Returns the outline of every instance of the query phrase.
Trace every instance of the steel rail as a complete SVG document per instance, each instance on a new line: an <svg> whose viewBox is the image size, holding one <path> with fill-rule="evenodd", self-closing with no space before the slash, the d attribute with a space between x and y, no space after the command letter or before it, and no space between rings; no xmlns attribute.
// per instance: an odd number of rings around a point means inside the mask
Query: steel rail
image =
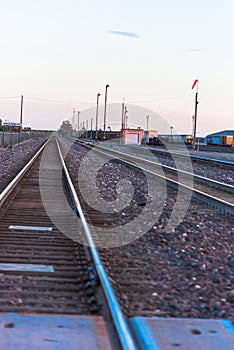
<svg viewBox="0 0 234 350"><path fill-rule="evenodd" d="M186 154L179 152L173 151L168 151L160 149L156 149L153 147L149 146L145 147L144 145L144 149L147 149L151 151L156 154L160 154L169 155L173 156L173 155L177 156L190 158L194 160L195 161L202 161L207 163L211 162L217 164L226 168L230 168L234 167L234 161L228 160L222 160L218 158L213 158L205 156L199 155L190 154ZM97 145L95 142L87 141L82 141L74 138L70 138L77 141L84 145L90 145L90 147ZM98 145L99 147L103 147L99 144Z"/></svg>
<svg viewBox="0 0 234 350"><path fill-rule="evenodd" d="M217 158L213 158L200 155L189 154L185 154L180 152L173 151L173 152L165 150L159 149L155 149L154 147L150 146L145 147L144 145L144 150L145 148L155 153L164 154L168 155L168 154L173 156L173 155L190 158L196 160L200 161L218 163L216 164L222 165L226 167L234 167L234 161L228 160L224 160ZM79 142L84 145L90 145L90 147L93 147L97 145L97 143L89 140L87 141L78 139L71 137L72 140ZM98 142L98 146L101 147L103 147L99 144Z"/></svg>
<svg viewBox="0 0 234 350"><path fill-rule="evenodd" d="M201 201L217 208L231 215L234 215L234 204L228 202L222 199L213 196L209 194L193 188L162 175L156 173L146 168L141 167L141 171L142 170L159 177L162 179L166 180L169 185L174 188L178 186L187 191L193 192L193 197ZM110 150L100 146L94 148L105 155L110 157L116 153L127 158L131 158L136 160L140 160L146 163L150 163L154 165L157 165L163 168L169 169L170 171L177 172L179 171L174 168L162 165L159 163L153 162L142 158L129 155L123 153L116 150ZM225 191L230 191L234 194L234 186L228 185L229 184L220 183L217 181L208 179L201 176L192 174L181 170L179 170L182 174L189 176L197 177L204 182L209 183L210 186L215 187L220 186L219 188L225 189ZM139 166L131 163L128 163L126 159L122 159L118 158L123 162L130 165L132 167L139 168ZM105 151L109 151L109 154L100 149L101 148L105 150ZM213 181L213 186L211 185Z"/></svg>
<svg viewBox="0 0 234 350"><path fill-rule="evenodd" d="M33 157L24 167L16 176L7 186L0 194L0 207L2 206L5 201L9 196L22 178L25 174L30 168L34 162L38 157L45 147L50 140L50 137L41 147Z"/></svg>
<svg viewBox="0 0 234 350"><path fill-rule="evenodd" d="M179 173L188 177L192 177L197 181L201 183L204 183L211 187L217 188L223 191L229 192L230 193L234 193L234 186L212 179L199 175L169 166L146 159L139 157L127 154L124 153L117 150L113 150L113 149L110 150L106 148L99 145L94 149L104 153L103 150L108 151L112 154L116 153L127 158L129 158L135 160L139 160L142 162L147 163L151 165L157 166L164 170L167 170L174 174ZM81 144L84 145L84 143Z"/></svg>
<svg viewBox="0 0 234 350"><path fill-rule="evenodd" d="M192 173L179 169L175 168L159 163L151 161L138 157L135 158L138 159L139 159L144 162L159 166L163 169L168 170L173 173L179 173L187 176L189 177L193 176L192 177L199 182L205 183L211 187L219 188L220 189L224 191L234 193L234 186L212 179L196 174ZM114 150L116 151L114 152L120 152L118 151Z"/></svg>
<svg viewBox="0 0 234 350"><path fill-rule="evenodd" d="M226 167L234 167L234 161L226 160L222 160L218 158L213 158L205 156L200 155L186 154L174 151L172 153L171 151L169 152L165 150L160 149L160 150L154 148L149 146L147 149L151 150L152 152L157 153L173 155L184 157L188 157L192 159L200 161L218 163L216 164L222 165Z"/></svg>
<svg viewBox="0 0 234 350"><path fill-rule="evenodd" d="M102 263L98 252L94 242L86 220L82 210L81 205L71 179L67 168L63 158L61 150L58 142L56 138L56 140L60 157L65 176L72 196L81 221L89 246L99 279L104 291L105 295L109 308L110 312L112 316L115 328L118 335L121 346L123 350L137 350L136 346L129 327L126 321L118 301L115 295L108 277L104 267Z"/></svg>

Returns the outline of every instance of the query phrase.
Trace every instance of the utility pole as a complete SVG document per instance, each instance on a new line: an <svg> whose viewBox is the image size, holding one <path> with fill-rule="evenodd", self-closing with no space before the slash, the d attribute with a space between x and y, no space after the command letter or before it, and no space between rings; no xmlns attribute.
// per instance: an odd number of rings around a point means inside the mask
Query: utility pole
<svg viewBox="0 0 234 350"><path fill-rule="evenodd" d="M192 86L192 90L197 84L197 91L195 95L195 105L194 122L194 128L193 132L194 130L193 137L193 150L195 150L196 135L197 123L197 107L199 102L198 101L198 79L196 79L193 84Z"/></svg>
<svg viewBox="0 0 234 350"><path fill-rule="evenodd" d="M125 123L125 112L124 114L125 107L124 109L125 105L125 99L123 99L122 108L121 123L121 145L123 142L124 133Z"/></svg>
<svg viewBox="0 0 234 350"><path fill-rule="evenodd" d="M104 128L103 141L105 141L106 137L106 112L107 96L107 90L109 86L110 85L106 85L105 95L105 99L104 114Z"/></svg>
<svg viewBox="0 0 234 350"><path fill-rule="evenodd" d="M128 116L127 115L128 112L126 106L125 107L124 117L125 125L125 129L127 129Z"/></svg>
<svg viewBox="0 0 234 350"><path fill-rule="evenodd" d="M20 116L20 131L19 138L19 142L21 142L21 138L22 126L23 110L23 94L21 97L21 101Z"/></svg>
<svg viewBox="0 0 234 350"><path fill-rule="evenodd" d="M93 139L92 134L93 120L93 118L91 118L91 128L90 139L92 140Z"/></svg>
<svg viewBox="0 0 234 350"><path fill-rule="evenodd" d="M146 118L147 120L147 132L149 129L149 116L148 114Z"/></svg>
<svg viewBox="0 0 234 350"><path fill-rule="evenodd" d="M193 150L195 150L196 135L197 123L197 107L199 102L198 101L198 92L196 92L195 99L195 106L194 121L194 127L193 142Z"/></svg>
<svg viewBox="0 0 234 350"><path fill-rule="evenodd" d="M22 132L22 123L23 109L23 94L21 97L21 103L20 118L20 129Z"/></svg>
<svg viewBox="0 0 234 350"><path fill-rule="evenodd" d="M78 133L78 137L79 137L79 133L80 127L79 123L81 123L79 121L80 117L79 119L80 115L80 111L77 111L77 116L78 122L77 120L78 124L77 123L78 127L77 129Z"/></svg>
<svg viewBox="0 0 234 350"><path fill-rule="evenodd" d="M97 142L98 136L98 111L99 101L100 93L98 93L97 96L96 112L96 128L95 139Z"/></svg>
<svg viewBox="0 0 234 350"><path fill-rule="evenodd" d="M74 129L75 117L75 108L73 108L73 114L72 125L73 131L74 133Z"/></svg>

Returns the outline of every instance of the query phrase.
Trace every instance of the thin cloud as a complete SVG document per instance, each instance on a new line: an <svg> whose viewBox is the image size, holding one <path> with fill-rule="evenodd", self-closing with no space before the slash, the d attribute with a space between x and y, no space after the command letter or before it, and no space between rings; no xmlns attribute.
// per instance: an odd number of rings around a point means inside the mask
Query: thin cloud
<svg viewBox="0 0 234 350"><path fill-rule="evenodd" d="M134 38L139 38L139 35L135 34L137 33L130 32L114 31L110 31L107 33L109 33L122 36Z"/></svg>
<svg viewBox="0 0 234 350"><path fill-rule="evenodd" d="M187 52L201 52L206 50L203 49L190 49L186 50L183 51Z"/></svg>

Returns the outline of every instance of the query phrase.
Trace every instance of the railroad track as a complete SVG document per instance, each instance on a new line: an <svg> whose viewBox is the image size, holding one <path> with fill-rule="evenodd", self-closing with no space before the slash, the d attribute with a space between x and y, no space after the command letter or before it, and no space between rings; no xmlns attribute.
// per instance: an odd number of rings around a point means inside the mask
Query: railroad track
<svg viewBox="0 0 234 350"><path fill-rule="evenodd" d="M183 146L177 149L172 148L174 149L169 148L169 153L167 149L162 150L161 148L157 148L150 146L152 147L149 147L150 150L157 155L158 154L173 156L179 157L182 159L190 158L195 162L206 164L207 162L207 164L211 163L225 169L233 169L234 167L234 160L232 160L231 159L231 155L234 151L228 153L228 157L226 157L226 153L225 156L226 158L230 158L229 159L224 159L216 158L212 156L208 156L195 154L189 154L189 148L187 151L187 155L184 151L187 149ZM208 149L207 152L215 152L215 149ZM222 148L219 152L220 154L223 149ZM233 155L232 158L233 159Z"/></svg>
<svg viewBox="0 0 234 350"><path fill-rule="evenodd" d="M195 162L205 164L211 163L225 169L234 169L234 160L233 156L234 152L234 148L231 149L231 152L227 152L223 153L222 156L225 159L220 159L221 155L218 157L204 155L204 154L201 155L188 152L192 149L188 148L184 145L180 145L176 148L174 144L169 144L167 148L161 146L157 147L152 146L142 147L137 146L138 149L141 148L150 150L153 154L158 155L169 156L170 158L175 157L183 159L190 159ZM97 144L88 140L87 141L79 139L78 143L79 142L85 145L89 145L92 147ZM216 148L208 148L206 152L215 152ZM72 143L78 140L71 137ZM217 152L220 153L224 151L223 147ZM99 146L101 146L102 142L98 142ZM136 146L132 146L130 147L135 148ZM228 150L230 151L229 147Z"/></svg>
<svg viewBox="0 0 234 350"><path fill-rule="evenodd" d="M197 143L196 148L202 151L209 152L228 153L234 153L234 147L219 146L205 145L200 144L199 146ZM188 149L192 149L192 146L187 146Z"/></svg>
<svg viewBox="0 0 234 350"><path fill-rule="evenodd" d="M134 148L129 147L120 151L113 148L97 145L94 149L92 145L81 142L83 146L91 148L96 152L110 157L114 157L120 161L124 162L130 166L134 167L137 166L142 170L150 173L162 178L165 178L169 186L176 188L180 187L181 190L187 191L191 191L195 198L216 208L228 214L234 215L234 186L227 184L186 171L174 168L157 162L153 160L144 158L144 152L148 157L148 152L143 149L142 152L143 156L138 156L139 152Z"/></svg>
<svg viewBox="0 0 234 350"><path fill-rule="evenodd" d="M231 259L233 243L233 217L218 213L218 211L193 200L187 214L175 230L165 229L176 202L177 192L174 188L168 187L167 192L168 197L162 209L162 214L159 219L154 222L150 230L135 241L131 240L123 246L108 249L108 244L115 243L111 238L102 244L107 249L100 249L100 255L110 277L112 285L117 295L125 315L129 318L142 317L150 322L161 322L163 317L165 324L172 316L175 323L185 316L187 324L191 323L196 324L195 318L207 318L211 322L213 317L217 319L221 316L233 319L232 314L232 288L230 279L232 267ZM139 163L132 159L130 163L126 165L126 157L123 162L111 149L107 152L102 148L96 152L83 151L83 147L74 145L71 149L71 154L66 157L67 164L71 172L78 192L77 176L86 158L90 158L92 162L87 162L87 178L82 180L86 185L86 192L90 192L96 197L94 189L97 185L99 189L99 196L105 198L110 202L115 199L115 192L112 186L124 177L133 183L138 194L140 187L144 192L144 181L143 176L139 170ZM132 201L126 209L111 213L102 210L98 211L88 205L85 196L81 201L89 224L104 231L109 228L109 234L121 234L130 221L134 222L134 213L141 214L137 209L146 207L147 198L139 200ZM143 227L138 224L132 226L131 231L140 232ZM95 166L99 161L99 157L104 159L100 162L103 173L98 172ZM200 328L192 330L193 334L203 334L207 333ZM92 182L89 176L93 171L97 175L96 182ZM181 346L180 341L168 344L170 350L174 346ZM142 224L146 227L148 217L142 217ZM193 344L191 343L184 348L193 349ZM207 349L212 349L213 345L208 342ZM143 330L147 322L141 323ZM153 217L155 208L152 208L151 215ZM107 197L108 192L112 193L112 197ZM145 345L146 350L151 347ZM154 316L154 321L149 318Z"/></svg>
<svg viewBox="0 0 234 350"><path fill-rule="evenodd" d="M143 276L142 265L134 266L134 253L132 257L132 264L128 270L130 274L126 273L125 264L129 264L130 253L120 256L117 248L116 253L96 248L96 243L100 243L98 235L90 229L85 217L99 227L114 226L110 219L104 224L105 212L97 216L97 211L91 212L87 205L82 208L76 192L56 141L52 138L45 146L43 154L39 151L35 158L0 196L1 210L0 237L1 260L0 285L3 292L0 301L0 319L2 327L0 329L0 345L4 348L15 349L57 349L59 344L61 349L73 350L78 348L85 349L148 349L159 348L163 350L184 343L187 348L193 349L194 337L202 332L205 324L212 334L217 333L217 342L226 342L225 350L231 349L230 330L231 322L211 320L209 323L185 319L183 325L174 320L143 319L136 317L127 319L130 307L126 300L126 293L132 290L133 303L137 292L140 299L143 289L147 295L160 285ZM187 328L191 332L181 337L169 334L169 341L159 340L164 331L168 332L168 322L175 322L179 333ZM163 322L162 334L154 334L153 323L156 328ZM211 339L201 337L208 350ZM125 282L118 280L118 275L125 274ZM115 267L109 260L110 255L115 260ZM93 341L88 338L96 334ZM158 339L156 343L154 336Z"/></svg>
<svg viewBox="0 0 234 350"><path fill-rule="evenodd" d="M0 283L1 289L0 312L33 315L74 315L96 315L92 319L98 332L102 337L106 337L105 346L100 348L111 349L104 322L101 316L105 312L112 321L108 326L113 338L112 343L113 349L135 349L134 342L105 272L94 244L81 208L64 163L57 143L54 139L50 139L13 181L0 196L1 209L0 236ZM6 329L15 327L14 323L20 320L12 316L14 321L10 322L8 313L2 321ZM90 247L77 243L77 237L84 239ZM64 349L69 349L69 339L65 339ZM40 349L44 349L49 339L40 345ZM90 349L89 345L85 345L84 349ZM98 299L102 300L103 305L100 304ZM78 213L80 220L76 218Z"/></svg>

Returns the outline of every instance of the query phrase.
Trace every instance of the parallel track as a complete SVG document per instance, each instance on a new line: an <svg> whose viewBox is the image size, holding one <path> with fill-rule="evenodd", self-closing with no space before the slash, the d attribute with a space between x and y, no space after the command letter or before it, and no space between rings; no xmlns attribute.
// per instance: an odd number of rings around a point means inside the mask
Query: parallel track
<svg viewBox="0 0 234 350"><path fill-rule="evenodd" d="M185 148L178 149L178 150L174 149L169 151L165 149L163 150L160 148L150 147L149 145L149 148L153 153L166 155L179 157L182 159L191 158L192 161L205 164L214 164L222 168L227 169L234 169L234 160L221 159L213 156L194 154L188 154L188 151L186 155L184 152ZM234 154L234 147L231 153L230 151L228 154L229 158L231 154ZM206 151L209 152L215 152L216 149L210 149ZM221 150L218 152L221 153Z"/></svg>
<svg viewBox="0 0 234 350"><path fill-rule="evenodd" d="M150 229L137 240L113 249L102 249L101 257L111 277L113 287L118 296L125 313L128 317L139 316L206 318L217 318L223 315L233 320L232 314L231 257L233 246L233 217L219 213L213 206L217 207L217 203L210 202L211 208L192 199L188 209L178 226L167 230L167 224L177 202L177 185L167 187L167 198L160 217L155 222ZM100 164L108 163L103 168L103 172L97 173L97 183L91 183L88 176L86 183L87 191L91 192L95 186L99 186L99 192L100 198L110 191L114 195L113 185L119 181L122 175L135 186L136 191L144 191L142 184L143 175L132 161L128 164L117 159L117 164L115 164L116 155L103 154L103 150L90 157L98 162L99 157L104 159ZM130 230L137 232L142 231L142 226L134 223L135 214L140 216L139 208L144 208L147 198L144 203L134 200L121 210L112 214L100 212L89 206L85 200L81 202L89 222L98 227L109 228L109 233L116 232L116 226L121 234L130 219L132 225ZM74 169L74 180L79 172L79 166L89 156L88 152L75 145L71 150L71 158L67 157L69 168ZM147 217L142 217L143 226L147 223ZM148 214L153 217L153 207ZM90 162L88 169L92 172L92 166ZM207 194L203 201L207 204ZM199 200L203 199L200 193ZM123 169L122 173L118 169Z"/></svg>
<svg viewBox="0 0 234 350"><path fill-rule="evenodd" d="M180 187L187 191L192 191L195 198L201 201L217 208L229 214L234 215L234 186L219 182L214 180L190 173L189 172L173 168L151 160L143 158L143 156L136 156L136 151L134 150L131 155L131 148L128 148L124 151L115 150L114 148L108 148L97 145L96 147L92 147L94 145L87 144L82 142L81 144L86 147L90 147L96 152L108 157L113 157L122 162L132 167L136 166L143 170L162 178L166 179L168 185L174 188ZM162 171L163 170L164 174L162 177Z"/></svg>

